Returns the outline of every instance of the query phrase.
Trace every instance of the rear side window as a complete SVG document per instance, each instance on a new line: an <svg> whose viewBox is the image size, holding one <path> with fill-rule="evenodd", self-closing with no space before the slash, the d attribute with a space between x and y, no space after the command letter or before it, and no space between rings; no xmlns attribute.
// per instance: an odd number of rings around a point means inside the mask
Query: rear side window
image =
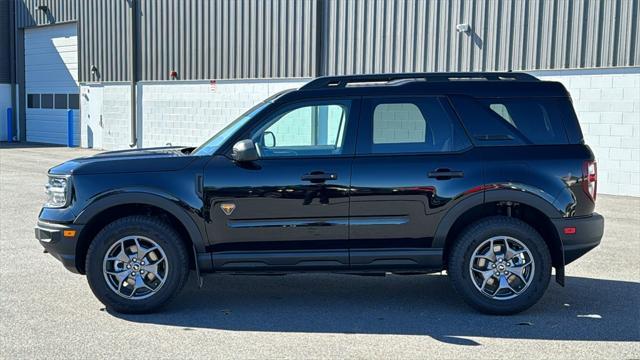
<svg viewBox="0 0 640 360"><path fill-rule="evenodd" d="M369 118L362 143L368 148L358 152L377 154L454 152L470 147L470 143L459 123L443 105L440 98L434 97L417 98L377 99L368 99L365 105L368 110Z"/></svg>
<svg viewBox="0 0 640 360"><path fill-rule="evenodd" d="M496 98L494 99L481 99L480 101L486 106L497 116L519 132L533 144L567 144L567 138L562 119L562 115L557 106L554 102L543 99L518 99Z"/></svg>

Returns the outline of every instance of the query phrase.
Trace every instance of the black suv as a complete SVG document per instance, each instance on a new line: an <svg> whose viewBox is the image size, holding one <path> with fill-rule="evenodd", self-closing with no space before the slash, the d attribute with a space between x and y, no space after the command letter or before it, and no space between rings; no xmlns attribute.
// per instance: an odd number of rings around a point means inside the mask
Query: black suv
<svg viewBox="0 0 640 360"><path fill-rule="evenodd" d="M595 157L584 141L568 92L560 83L541 81L525 73L419 73L324 77L315 79L299 89L281 92L250 109L198 148L173 147L108 152L63 163L49 170L48 201L41 211L35 233L43 247L72 271L84 274L97 298L116 312L152 312L178 294L192 268L201 282L200 273L249 273L334 272L350 274L425 274L446 270L456 291L475 309L493 314L511 314L531 307L545 292L554 266L556 281L564 284L564 267L599 244L603 233L604 219L594 211L597 181Z"/></svg>

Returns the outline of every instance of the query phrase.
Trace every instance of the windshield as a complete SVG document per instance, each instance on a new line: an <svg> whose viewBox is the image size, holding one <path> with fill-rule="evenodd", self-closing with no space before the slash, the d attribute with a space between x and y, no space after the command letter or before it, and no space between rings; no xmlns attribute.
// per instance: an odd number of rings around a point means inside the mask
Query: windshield
<svg viewBox="0 0 640 360"><path fill-rule="evenodd" d="M263 109L271 103L271 101L264 101L253 107L241 115L235 120L225 127L204 143L194 150L191 154L196 156L207 155L211 155L217 151L221 145L222 145L239 129L247 123Z"/></svg>

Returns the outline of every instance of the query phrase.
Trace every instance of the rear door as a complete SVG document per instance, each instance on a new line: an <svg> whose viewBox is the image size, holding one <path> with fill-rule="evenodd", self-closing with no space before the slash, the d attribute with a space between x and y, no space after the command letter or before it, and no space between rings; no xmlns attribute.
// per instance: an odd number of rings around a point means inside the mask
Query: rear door
<svg viewBox="0 0 640 360"><path fill-rule="evenodd" d="M413 97L391 98L364 98L360 124L357 151L352 170L352 185L350 213L350 259L352 268L397 268L401 269L438 267L442 256L441 249L431 249L431 245L439 220L453 204L482 186L482 163L445 97Z"/></svg>

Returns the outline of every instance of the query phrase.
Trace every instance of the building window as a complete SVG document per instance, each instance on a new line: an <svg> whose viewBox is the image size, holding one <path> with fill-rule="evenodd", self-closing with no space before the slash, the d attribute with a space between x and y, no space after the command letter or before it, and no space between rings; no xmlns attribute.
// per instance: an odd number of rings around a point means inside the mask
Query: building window
<svg viewBox="0 0 640 360"><path fill-rule="evenodd" d="M40 94L28 94L27 97L27 107L30 108L40 108Z"/></svg>
<svg viewBox="0 0 640 360"><path fill-rule="evenodd" d="M69 109L79 109L79 94L69 94L68 97L68 105Z"/></svg>
<svg viewBox="0 0 640 360"><path fill-rule="evenodd" d="M53 94L41 94L41 108L46 109L52 109L53 107Z"/></svg>
<svg viewBox="0 0 640 360"><path fill-rule="evenodd" d="M67 94L55 94L55 109L67 109Z"/></svg>

